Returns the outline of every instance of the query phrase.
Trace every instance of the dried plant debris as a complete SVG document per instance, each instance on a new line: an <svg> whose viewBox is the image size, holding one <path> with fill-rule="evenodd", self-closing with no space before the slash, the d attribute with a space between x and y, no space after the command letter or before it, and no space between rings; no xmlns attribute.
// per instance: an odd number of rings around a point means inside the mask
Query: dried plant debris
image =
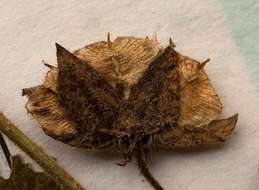
<svg viewBox="0 0 259 190"><path fill-rule="evenodd" d="M35 87L23 89L23 94L29 98L26 108L39 123L45 132L54 138L74 146L83 147L92 151L110 151L122 155L124 160L122 166L136 157L140 169L149 182L157 189L163 189L148 171L146 160L149 151L154 148L167 148L171 149L191 147L201 145L213 145L223 142L230 136L236 125L237 115L225 119L217 120L222 110L221 102L204 70L204 66L209 60L199 62L177 52L171 39L168 47L164 48L160 47L155 36L151 38L119 37L112 42L108 33L108 39L88 45L72 53L57 44L57 66L46 65L50 68L43 84Z"/></svg>
<svg viewBox="0 0 259 190"><path fill-rule="evenodd" d="M24 164L20 156L17 155L12 157L12 168L10 176L8 179L3 179L5 178L0 177L0 189L3 190L44 190L48 189L55 190L63 190L44 172L34 172L31 168L29 164Z"/></svg>

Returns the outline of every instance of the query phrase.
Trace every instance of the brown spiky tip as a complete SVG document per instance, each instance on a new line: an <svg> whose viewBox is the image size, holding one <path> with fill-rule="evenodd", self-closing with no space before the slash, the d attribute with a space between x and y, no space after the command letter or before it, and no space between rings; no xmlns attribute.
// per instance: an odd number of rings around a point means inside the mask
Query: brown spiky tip
<svg viewBox="0 0 259 190"><path fill-rule="evenodd" d="M22 96L29 95L33 92L32 88L26 88L22 89Z"/></svg>
<svg viewBox="0 0 259 190"><path fill-rule="evenodd" d="M107 35L107 42L110 43L111 41L110 36L110 32L108 32Z"/></svg>
<svg viewBox="0 0 259 190"><path fill-rule="evenodd" d="M61 55L65 52L67 52L67 50L59 44L57 42L55 43L56 49L56 53L57 57L63 56Z"/></svg>
<svg viewBox="0 0 259 190"><path fill-rule="evenodd" d="M199 69L203 69L205 66L210 60L210 58L207 59L199 64Z"/></svg>
<svg viewBox="0 0 259 190"><path fill-rule="evenodd" d="M49 64L44 60L40 61L47 67L51 69L56 67L54 66Z"/></svg>
<svg viewBox="0 0 259 190"><path fill-rule="evenodd" d="M170 36L169 40L169 44L171 48L175 48L176 46L174 42L172 40Z"/></svg>

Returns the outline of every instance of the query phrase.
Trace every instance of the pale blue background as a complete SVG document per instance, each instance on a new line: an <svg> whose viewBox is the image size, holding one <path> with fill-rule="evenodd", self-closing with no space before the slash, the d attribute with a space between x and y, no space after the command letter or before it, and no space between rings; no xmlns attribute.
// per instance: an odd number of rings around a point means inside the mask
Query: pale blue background
<svg viewBox="0 0 259 190"><path fill-rule="evenodd" d="M247 61L247 65L251 74L251 76L259 89L259 1L257 0L219 0L219 3L222 3L226 17L228 21L227 23L231 26L233 32L233 36L242 53L245 57Z"/></svg>

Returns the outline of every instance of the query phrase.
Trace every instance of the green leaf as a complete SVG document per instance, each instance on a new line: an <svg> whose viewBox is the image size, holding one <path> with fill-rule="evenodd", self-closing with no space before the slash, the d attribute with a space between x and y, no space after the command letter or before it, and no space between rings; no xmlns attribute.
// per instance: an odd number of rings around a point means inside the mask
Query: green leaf
<svg viewBox="0 0 259 190"><path fill-rule="evenodd" d="M17 155L12 157L12 170L9 178L7 179L0 177L0 189L3 190L47 190L45 189L54 190L62 190L52 179L44 172L34 172L31 168L29 164L24 163L19 155Z"/></svg>

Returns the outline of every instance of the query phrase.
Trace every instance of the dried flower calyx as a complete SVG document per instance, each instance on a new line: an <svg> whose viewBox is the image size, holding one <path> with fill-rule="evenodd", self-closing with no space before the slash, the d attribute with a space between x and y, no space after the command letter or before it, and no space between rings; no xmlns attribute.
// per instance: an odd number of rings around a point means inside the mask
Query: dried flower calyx
<svg viewBox="0 0 259 190"><path fill-rule="evenodd" d="M50 68L43 84L35 87L24 89L23 94L29 98L26 108L39 123L45 132L54 138L74 146L82 147L95 151L109 150L123 155L126 163L134 156L138 161L139 167L144 175L156 189L162 189L158 182L149 173L145 162L147 154L151 148L161 147L166 148L183 148L201 145L216 144L224 141L230 136L236 125L237 115L221 120L217 119L222 110L222 105L204 70L204 66L209 61L199 62L181 54L175 51L174 45L170 39L170 46L164 48L160 47L155 36L151 38L119 37L112 42L108 35L108 40L93 43L71 53L64 48L57 44L57 67L46 64Z"/></svg>

